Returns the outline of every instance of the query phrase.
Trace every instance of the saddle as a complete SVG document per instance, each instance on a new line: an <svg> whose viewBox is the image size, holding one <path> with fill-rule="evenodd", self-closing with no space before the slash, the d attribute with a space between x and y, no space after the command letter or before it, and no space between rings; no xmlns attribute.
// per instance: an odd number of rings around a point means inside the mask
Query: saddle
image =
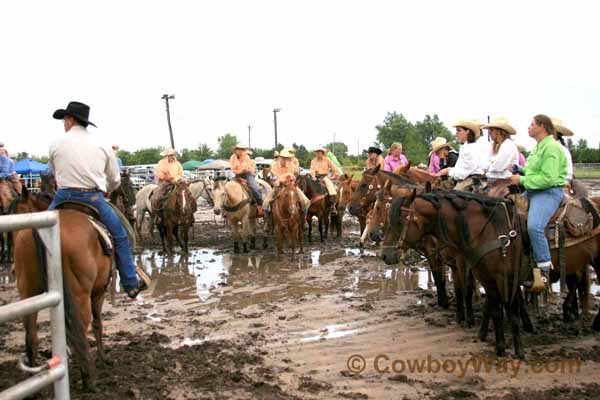
<svg viewBox="0 0 600 400"><path fill-rule="evenodd" d="M100 221L99 212L97 208L87 203L75 201L65 201L57 204L55 208L57 209L78 211L87 215L89 221L98 234L98 238L103 251L103 254L109 257L113 257L114 244L111 236L106 226Z"/></svg>
<svg viewBox="0 0 600 400"><path fill-rule="evenodd" d="M249 203L255 205L257 204L257 200L253 192L249 186L248 181L245 179L240 177L236 177L235 176L234 181L241 185L243 189L249 197L251 199L251 203Z"/></svg>

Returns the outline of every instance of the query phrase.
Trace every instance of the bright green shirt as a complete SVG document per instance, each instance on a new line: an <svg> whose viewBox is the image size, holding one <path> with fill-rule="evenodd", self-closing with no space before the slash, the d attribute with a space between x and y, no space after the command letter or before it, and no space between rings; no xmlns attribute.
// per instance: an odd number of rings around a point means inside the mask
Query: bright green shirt
<svg viewBox="0 0 600 400"><path fill-rule="evenodd" d="M525 168L525 176L520 176L520 184L527 189L536 190L541 190L553 187L560 187L566 185L567 167L567 160L558 142L550 135L549 135L537 144L528 158Z"/></svg>

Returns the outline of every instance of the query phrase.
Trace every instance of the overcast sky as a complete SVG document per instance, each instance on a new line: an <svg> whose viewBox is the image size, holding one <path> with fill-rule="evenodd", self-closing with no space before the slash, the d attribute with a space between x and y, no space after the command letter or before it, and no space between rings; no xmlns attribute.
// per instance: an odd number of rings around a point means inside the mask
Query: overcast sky
<svg viewBox="0 0 600 400"><path fill-rule="evenodd" d="M268 1L54 1L4 1L0 7L1 66L0 81L1 139L12 154L22 150L39 155L46 154L49 142L63 134L61 123L52 119L53 110L65 107L71 99L91 105L91 120L99 126L90 130L127 150L170 144L162 93L176 94L171 107L176 149L193 148L202 142L216 148L218 136L230 132L247 142L247 124L252 124L252 147L273 147L273 107L282 108L278 116L279 143L303 143L310 149L335 139L347 143L353 153L375 141L376 128L388 111L398 111L414 122L436 112L447 125L462 117L506 116L518 131L517 141L531 148L526 129L532 116L540 112L561 118L570 129L596 147L600 141L600 10L594 1Z"/></svg>

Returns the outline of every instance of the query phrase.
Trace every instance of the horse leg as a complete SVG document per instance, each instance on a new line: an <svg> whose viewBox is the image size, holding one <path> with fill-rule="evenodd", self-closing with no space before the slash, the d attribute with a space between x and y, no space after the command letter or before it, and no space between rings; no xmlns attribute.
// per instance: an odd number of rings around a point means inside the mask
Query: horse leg
<svg viewBox="0 0 600 400"><path fill-rule="evenodd" d="M453 267L452 272L455 292L456 308L456 320L458 324L462 324L465 319L464 298L463 289L464 291L463 284L464 280L458 266L459 263L457 261L457 266Z"/></svg>
<svg viewBox="0 0 600 400"><path fill-rule="evenodd" d="M478 334L478 337L481 342L486 342L489 329L489 324L491 311L490 300L486 297L484 304L481 323Z"/></svg>
<svg viewBox="0 0 600 400"><path fill-rule="evenodd" d="M486 289L486 293L489 300L490 308L490 314L493 322L495 333L496 344L495 345L496 349L496 353L498 357L504 356L506 347L504 334L503 319L503 315L502 302L501 304L499 293L497 293L497 289L493 289L494 293L492 293L492 290L488 291Z"/></svg>
<svg viewBox="0 0 600 400"><path fill-rule="evenodd" d="M564 301L562 306L563 312L563 322L567 323L574 321L574 309L578 309L577 298L577 278L576 274L571 274L566 276L566 281L568 289L568 293Z"/></svg>
<svg viewBox="0 0 600 400"><path fill-rule="evenodd" d="M308 243L312 243L312 215L310 214L308 214L307 222L308 226L308 230L307 235L308 239Z"/></svg>
<svg viewBox="0 0 600 400"><path fill-rule="evenodd" d="M165 227L162 223L158 225L158 229L161 240L162 246L162 250L163 254L166 254L167 253L166 244L166 234Z"/></svg>
<svg viewBox="0 0 600 400"><path fill-rule="evenodd" d="M520 304L521 298L518 292L517 292L514 298L505 305L506 312L508 317L511 328L513 339L513 344L515 356L520 359L524 359L524 352L521 337L519 325L519 318Z"/></svg>
<svg viewBox="0 0 600 400"><path fill-rule="evenodd" d="M254 218L250 218L249 222L250 234L249 232L250 249L255 251L256 247L256 236L257 232L256 227L256 219Z"/></svg>
<svg viewBox="0 0 600 400"><path fill-rule="evenodd" d="M600 280L600 256L598 256L592 261L592 265L596 274L598 280L599 278ZM593 321L592 328L595 331L600 331L600 308L599 310Z"/></svg>
<svg viewBox="0 0 600 400"><path fill-rule="evenodd" d="M92 307L91 300L91 296L87 295L85 293L73 299L79 308L79 321L75 323L81 323L81 337L72 338L77 343L72 343L69 345L75 348L74 353L77 360L80 366L83 388L87 391L94 391L95 387L94 383L95 377L95 367L90 358L90 347L86 336L92 317L91 313Z"/></svg>
<svg viewBox="0 0 600 400"><path fill-rule="evenodd" d="M530 333L534 332L534 328L531 320L528 313L527 306L525 299L522 292L521 288L519 287L517 292L519 304L519 310L521 319L523 326L523 331Z"/></svg>
<svg viewBox="0 0 600 400"><path fill-rule="evenodd" d="M234 242L234 253L236 253L236 254L240 252L239 241L239 228L237 220L232 220L234 221L230 221L232 228L232 234Z"/></svg>
<svg viewBox="0 0 600 400"><path fill-rule="evenodd" d="M323 230L323 218L321 217L319 218L318 219L318 226L320 238L321 243L324 243Z"/></svg>
<svg viewBox="0 0 600 400"><path fill-rule="evenodd" d="M579 301L581 308L581 312L582 320L585 321L589 316L590 285L590 271L589 266L585 266L584 269L583 276L579 279L577 288L579 297Z"/></svg>
<svg viewBox="0 0 600 400"><path fill-rule="evenodd" d="M97 295L92 295L92 313L93 319L92 326L96 342L97 352L97 361L105 364L105 356L103 342L102 310L105 294L103 290L102 293Z"/></svg>
<svg viewBox="0 0 600 400"><path fill-rule="evenodd" d="M243 251L244 253L248 253L248 245L249 225L249 217L245 216L242 221L242 233Z"/></svg>
<svg viewBox="0 0 600 400"><path fill-rule="evenodd" d="M295 259L296 251L296 245L297 231L298 227L297 226L295 227L290 227L288 231L288 240L290 244L291 250L291 259L293 260Z"/></svg>
<svg viewBox="0 0 600 400"><path fill-rule="evenodd" d="M275 228L276 237L277 245L277 255L279 256L282 254L283 250L283 240L282 235L283 237L282 227L278 224Z"/></svg>
<svg viewBox="0 0 600 400"><path fill-rule="evenodd" d="M437 305L447 310L449 306L448 298L446 292L446 283L444 273L444 265L435 249L435 247L431 247L426 245L423 250L429 262L431 271L436 288L437 296Z"/></svg>
<svg viewBox="0 0 600 400"><path fill-rule="evenodd" d="M474 290L476 286L474 277L472 271L469 271L469 274L467 283L465 303L466 307L466 325L469 329L475 325L473 307L473 296Z"/></svg>
<svg viewBox="0 0 600 400"><path fill-rule="evenodd" d="M26 334L25 337L25 348L26 354L30 368L36 366L37 358L38 347L39 341L37 333L37 312L23 317L23 321Z"/></svg>

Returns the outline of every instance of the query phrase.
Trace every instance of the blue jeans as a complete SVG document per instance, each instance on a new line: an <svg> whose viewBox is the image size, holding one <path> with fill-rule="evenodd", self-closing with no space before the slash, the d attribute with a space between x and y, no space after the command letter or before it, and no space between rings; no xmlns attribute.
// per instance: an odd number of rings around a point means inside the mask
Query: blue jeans
<svg viewBox="0 0 600 400"><path fill-rule="evenodd" d="M118 217L104 199L102 192L83 192L66 189L59 189L48 209L54 209L57 203L70 200L82 202L91 205L97 209L99 213L101 222L105 224L113 238L114 242L116 257L116 262L123 288L127 291L138 286L138 281L134 262L129 242L127 233Z"/></svg>
<svg viewBox="0 0 600 400"><path fill-rule="evenodd" d="M534 259L536 263L552 261L549 246L545 234L545 229L552 216L559 207L564 196L563 187L555 187L543 190L527 190L526 195L529 200L528 223L527 221L528 232L533 252Z"/></svg>
<svg viewBox="0 0 600 400"><path fill-rule="evenodd" d="M249 173L244 173L242 174L238 174L237 176L242 178L245 179L248 183L248 185L252 191L259 205L262 205L263 201L263 199L262 194L253 174Z"/></svg>

